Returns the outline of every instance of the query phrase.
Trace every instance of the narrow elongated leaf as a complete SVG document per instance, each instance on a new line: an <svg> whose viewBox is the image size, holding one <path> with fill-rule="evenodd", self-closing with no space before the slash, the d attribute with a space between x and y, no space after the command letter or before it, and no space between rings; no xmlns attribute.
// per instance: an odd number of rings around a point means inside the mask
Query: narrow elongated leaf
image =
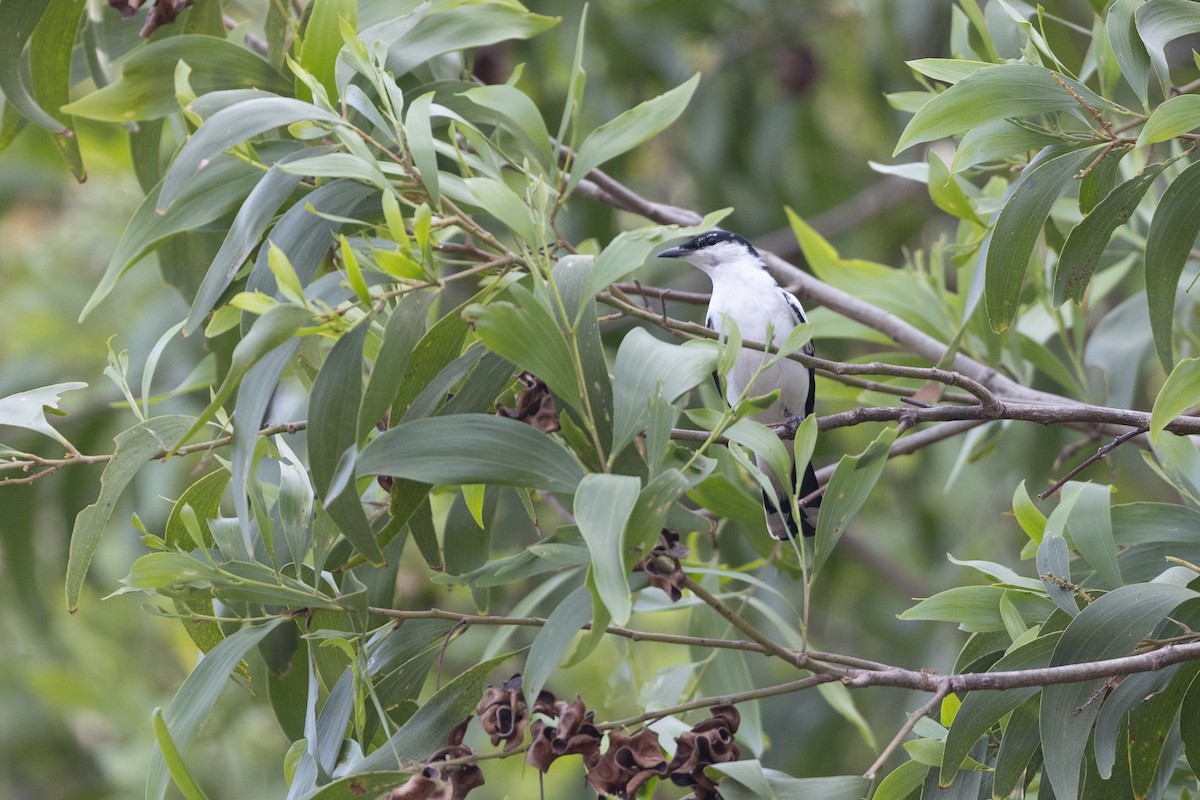
<svg viewBox="0 0 1200 800"><path fill-rule="evenodd" d="M443 53L480 47L511 39L527 39L547 30L558 22L559 18L530 13L518 4L496 3L482 3L448 9L419 17L415 25L408 25L406 20L396 20L403 24L401 37L389 42L386 70L398 77L431 58Z"/></svg>
<svg viewBox="0 0 1200 800"><path fill-rule="evenodd" d="M489 348L511 362L541 378L554 393L582 413L583 409L579 381L565 335L556 320L531 292L518 285L513 285L509 290L516 303L494 302L484 305L474 305L467 308L464 314L474 319L474 326L477 334Z"/></svg>
<svg viewBox="0 0 1200 800"><path fill-rule="evenodd" d="M718 347L712 342L698 342L681 345L661 341L641 328L634 328L623 339L618 349L614 367L614 413L612 453L617 454L645 427L651 398L660 392L664 400L672 404L687 391L709 378L716 365Z"/></svg>
<svg viewBox="0 0 1200 800"><path fill-rule="evenodd" d="M559 603L551 613L535 638L526 659L523 683L525 694L531 705L552 672L557 666L570 643L585 624L592 620L592 596L587 587L580 586Z"/></svg>
<svg viewBox="0 0 1200 800"><path fill-rule="evenodd" d="M640 481L634 477L591 472L581 480L575 493L574 510L576 521L591 554L593 574L598 595L616 624L625 625L631 612L630 592L625 557L626 550L624 538L626 524L633 510L641 489Z"/></svg>
<svg viewBox="0 0 1200 800"><path fill-rule="evenodd" d="M1001 332L1010 327L1019 306L1021 291L1030 258L1054 202L1065 189L1068 183L1096 154L1101 146L1094 146L1057 155L1027 169L1014 187L997 220L986 255L984 300L992 331Z"/></svg>
<svg viewBox="0 0 1200 800"><path fill-rule="evenodd" d="M1087 287L1114 230L1128 220L1150 187L1166 165L1159 164L1145 168L1142 173L1118 186L1094 207L1081 222L1073 228L1067 238L1054 274L1054 304L1058 305L1067 300L1082 305Z"/></svg>
<svg viewBox="0 0 1200 800"><path fill-rule="evenodd" d="M847 525L865 502L885 466L890 445L898 435L898 428L890 427L884 429L872 443L858 456L843 456L831 477L823 499L815 538L811 579L815 579L820 569L845 531Z"/></svg>
<svg viewBox="0 0 1200 800"><path fill-rule="evenodd" d="M85 0L49 0L41 19L35 28L29 42L29 73L32 95L36 103L66 128L73 128L74 124L69 115L61 111L61 107L69 101L71 62ZM52 139L77 180L82 181L87 179L78 139L75 135L58 135Z"/></svg>
<svg viewBox="0 0 1200 800"><path fill-rule="evenodd" d="M464 183L474 197L477 203L484 211L497 219L507 227L523 242L533 242L538 241L537 231L529 208L521 198L505 184L491 178L482 177L466 178Z"/></svg>
<svg viewBox="0 0 1200 800"><path fill-rule="evenodd" d="M948 786L954 779L975 742L1006 714L1020 706L1039 692L1040 687L1022 687L995 692L979 691L969 693L957 711L947 736L940 768L939 784ZM1001 657L988 671L992 672L1043 668L1048 665L1060 636L1058 632L1039 637Z"/></svg>
<svg viewBox="0 0 1200 800"><path fill-rule="evenodd" d="M1190 358L1179 361L1171 371L1155 400L1152 412L1149 431L1152 440L1158 442L1164 429L1174 418L1193 406L1200 404L1200 358Z"/></svg>
<svg viewBox="0 0 1200 800"><path fill-rule="evenodd" d="M1183 587L1161 583L1122 586L1086 606L1064 631L1051 661L1051 667L1130 655L1139 641L1147 636L1180 604L1200 595ZM1085 748L1100 707L1099 703L1088 701L1104 682L1098 679L1085 682L1047 686L1042 693L1040 724L1046 775L1058 797L1075 797L1079 795L1080 775Z"/></svg>
<svg viewBox="0 0 1200 800"><path fill-rule="evenodd" d="M213 36L186 34L173 36L149 43L135 51L122 62L120 79L65 106L62 111L76 116L110 122L157 119L179 111L174 74L178 62L186 62L189 68L188 81L197 96L230 89L255 89L281 94L291 93L291 82L267 62L245 47L230 40Z"/></svg>
<svg viewBox="0 0 1200 800"><path fill-rule="evenodd" d="M218 111L208 118L188 140L176 157L163 181L157 205L158 211L163 212L177 199L186 183L212 162L215 157L237 144L266 131L304 121L332 126L340 123L340 118L308 103L285 97L267 96L239 102Z"/></svg>
<svg viewBox="0 0 1200 800"><path fill-rule="evenodd" d="M404 726L374 752L353 767L354 775L417 763L444 745L447 731L473 712L488 676L493 670L513 656L509 653L486 660L470 668L447 683L416 711Z"/></svg>
<svg viewBox="0 0 1200 800"><path fill-rule="evenodd" d="M80 595L87 572L106 527L116 509L117 502L126 487L137 473L155 453L168 450L192 420L183 416L167 416L146 420L116 436L113 457L106 466L100 480L100 491L96 501L79 512L73 525L66 575L66 599L68 610L73 612L77 609Z"/></svg>
<svg viewBox="0 0 1200 800"><path fill-rule="evenodd" d="M10 109L17 109L24 118L43 128L60 134L65 132L64 125L40 107L22 77L25 47L49 5L41 2L30 3L23 0L3 0L0 4L0 29L3 33L0 41L0 88Z"/></svg>
<svg viewBox="0 0 1200 800"><path fill-rule="evenodd" d="M1060 140L1050 134L1024 127L1006 119L1000 119L972 128L963 135L956 148L950 168L952 173L962 172L974 166L1041 149Z"/></svg>
<svg viewBox="0 0 1200 800"><path fill-rule="evenodd" d="M700 77L699 72L684 83L655 98L644 102L602 125L587 136L577 150L566 192L570 193L581 179L585 178L589 172L607 161L632 149L656 135L675 121L685 109L698 85Z"/></svg>
<svg viewBox="0 0 1200 800"><path fill-rule="evenodd" d="M858 800L866 795L870 781L860 776L852 775L809 778L796 778L778 771L765 769L757 760L717 763L704 769L713 779L720 778L720 795L728 800L759 800L766 797L772 800Z"/></svg>
<svg viewBox="0 0 1200 800"><path fill-rule="evenodd" d="M429 92L418 97L410 103L405 118L405 133L414 164L429 196L431 204L436 207L440 205L440 186L436 155L430 121L432 101L435 93Z"/></svg>
<svg viewBox="0 0 1200 800"><path fill-rule="evenodd" d="M1180 711L1180 735L1183 742L1187 760L1194 772L1200 770L1200 677L1196 677L1192 682L1181 704Z"/></svg>
<svg viewBox="0 0 1200 800"><path fill-rule="evenodd" d="M301 182L302 176L289 174L281 170L281 166L294 159L329 151L326 147L305 148L286 155L268 170L246 197L233 221L220 248L194 297L184 328L185 335L189 335L198 328L202 320L214 307L222 292L228 287L279 209Z"/></svg>
<svg viewBox="0 0 1200 800"><path fill-rule="evenodd" d="M338 94L335 78L335 64L343 43L341 28L343 21L353 28L357 18L357 0L316 0L310 7L307 24L304 29L299 55L299 64L323 85L330 101L336 105ZM297 81L296 92L298 99L312 101L311 93L302 81Z"/></svg>
<svg viewBox="0 0 1200 800"><path fill-rule="evenodd" d="M384 418L396 397L408 368L410 358L423 332L426 314L433 297L428 293L411 293L404 296L388 318L376 358L371 370L358 413L357 440L361 445L370 430Z"/></svg>
<svg viewBox="0 0 1200 800"><path fill-rule="evenodd" d="M192 671L177 692L163 718L173 741L180 750L186 749L216 702L218 696L228 683L228 678L247 653L277 627L289 620L278 618L259 626L246 627L232 634L210 652ZM169 779L167 768L161 752L157 746L152 753L145 794L146 800L161 800L165 795Z"/></svg>
<svg viewBox="0 0 1200 800"><path fill-rule="evenodd" d="M1078 499L1068 518L1069 531L1075 546L1083 557L1097 572L1098 586L1105 589L1114 589L1123 584L1117 557L1118 550L1114 539L1110 511L1111 487L1091 483L1080 486Z"/></svg>
<svg viewBox="0 0 1200 800"><path fill-rule="evenodd" d="M1105 17L1107 37L1114 56L1119 66L1121 72L1135 92L1144 107L1149 105L1149 75L1151 67L1150 58L1138 32L1134 15L1137 8L1143 4L1144 0L1117 0L1110 7Z"/></svg>
<svg viewBox="0 0 1200 800"><path fill-rule="evenodd" d="M1158 79L1162 97L1170 97L1170 75L1165 53L1166 46L1172 41L1186 35L1200 31L1200 6L1189 0L1150 0L1137 8L1135 14L1136 27Z"/></svg>
<svg viewBox="0 0 1200 800"><path fill-rule="evenodd" d="M207 522L218 515L222 496L231 476L227 470L219 469L204 476L189 487L180 497L173 506L164 530L164 540L168 548L188 550L194 547L184 519L184 509L188 507L195 518L206 546L211 546L212 536ZM180 620L191 639L204 654L208 652L225 638L219 623L212 619L191 619L187 613L194 609L200 616L214 617L212 601L202 601L190 604L177 601L177 608L181 613Z"/></svg>
<svg viewBox="0 0 1200 800"><path fill-rule="evenodd" d="M1013 711L1001 741L996 763L993 787L995 796L1006 797L1010 796L1017 785L1025 778L1028 765L1040 746L1039 720L1038 715L1040 698L1035 696Z"/></svg>
<svg viewBox="0 0 1200 800"><path fill-rule="evenodd" d="M188 768L182 756L171 737L169 729L165 721L161 708L156 708L153 713L153 725L157 744L173 781L187 800L207 800L207 797Z"/></svg>
<svg viewBox="0 0 1200 800"><path fill-rule="evenodd" d="M1170 98L1156 107L1148 118L1139 135L1135 147L1141 147L1164 141L1200 128L1200 96L1192 95L1181 95Z"/></svg>
<svg viewBox="0 0 1200 800"><path fill-rule="evenodd" d="M1172 181L1161 197L1147 235L1145 257L1146 273L1145 277L1147 301L1155 346L1164 369L1170 372L1174 364L1172 328L1178 283L1191 249L1200 233L1200 161L1189 166Z"/></svg>
<svg viewBox="0 0 1200 800"><path fill-rule="evenodd" d="M509 85L489 85L472 88L461 94L474 103L497 114L506 128L523 140L545 170L549 170L553 161L550 136L540 111L527 94Z"/></svg>
<svg viewBox="0 0 1200 800"><path fill-rule="evenodd" d="M309 400L309 424L307 442L310 466L315 489L324 502L326 509L355 549L373 563L383 564L384 558L355 490L353 478L341 492L335 490L333 484L343 455L356 445L358 412L362 395L362 350L370 320L362 322L341 337L331 350L313 382Z"/></svg>
<svg viewBox="0 0 1200 800"><path fill-rule="evenodd" d="M372 771L340 778L324 785L314 792L305 796L303 800L361 800L365 797L387 796L391 791L404 784L413 773L396 771Z"/></svg>
<svg viewBox="0 0 1200 800"><path fill-rule="evenodd" d="M653 251L669 238L688 237L710 230L729 214L732 209L727 208L711 212L697 225L692 227L662 226L621 232L599 253L583 293L589 297L640 268Z"/></svg>
<svg viewBox="0 0 1200 800"><path fill-rule="evenodd" d="M390 475L436 485L488 483L546 489L555 492L572 493L585 473L577 458L554 438L515 420L484 414L458 415L416 419L389 430L367 444L359 456L357 463L359 473Z"/></svg>
<svg viewBox="0 0 1200 800"><path fill-rule="evenodd" d="M185 188L175 204L165 213L159 213L156 209L161 190L161 184L148 193L130 220L107 265L104 273L79 315L81 321L103 300L109 295L122 275L163 242L179 234L196 229L221 217L242 203L260 180L261 172L233 158L218 157Z"/></svg>
<svg viewBox="0 0 1200 800"><path fill-rule="evenodd" d="M911 119L899 139L893 154L897 154L913 145L961 133L994 120L1019 118L1055 111L1082 111L1081 107L1068 91L1058 84L1050 70L1038 66L1012 63L979 68L924 104ZM1058 75L1066 84L1097 108L1107 107L1107 102L1073 79Z"/></svg>

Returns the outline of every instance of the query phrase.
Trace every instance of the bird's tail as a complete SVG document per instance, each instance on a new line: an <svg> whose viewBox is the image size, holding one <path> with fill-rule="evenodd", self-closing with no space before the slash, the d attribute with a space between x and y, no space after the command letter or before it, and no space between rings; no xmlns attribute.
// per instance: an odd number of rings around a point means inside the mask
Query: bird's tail
<svg viewBox="0 0 1200 800"><path fill-rule="evenodd" d="M773 538L780 541L793 538L800 532L807 537L815 536L818 512L821 498L817 497L800 509L800 519L799 532L792 511L790 503L785 503L782 510L778 509L768 493L763 490L763 502L768 531ZM819 487L812 464L808 463L805 467L803 480L800 486L799 497L803 498L816 491ZM787 497L787 491L765 464L758 465L771 476L772 485L778 497L782 499ZM791 480L794 486L796 478L796 468L793 464Z"/></svg>

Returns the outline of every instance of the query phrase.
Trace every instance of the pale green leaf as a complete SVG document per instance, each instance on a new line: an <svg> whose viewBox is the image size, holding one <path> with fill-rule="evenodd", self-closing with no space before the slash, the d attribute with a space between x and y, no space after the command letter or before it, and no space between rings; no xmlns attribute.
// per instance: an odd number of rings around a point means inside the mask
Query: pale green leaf
<svg viewBox="0 0 1200 800"><path fill-rule="evenodd" d="M631 610L628 570L625 563L625 528L641 490L640 481L635 477L600 473L590 473L582 478L575 494L574 511L576 522L591 554L593 574L598 594L616 624L623 625L627 623Z"/></svg>

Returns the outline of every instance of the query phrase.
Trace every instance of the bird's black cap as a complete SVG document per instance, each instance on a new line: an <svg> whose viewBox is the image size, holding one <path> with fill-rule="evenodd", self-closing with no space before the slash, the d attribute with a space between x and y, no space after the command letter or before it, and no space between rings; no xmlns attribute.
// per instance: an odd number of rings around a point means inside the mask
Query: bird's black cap
<svg viewBox="0 0 1200 800"><path fill-rule="evenodd" d="M738 234L719 229L715 229L698 235L680 245L658 253L656 257L665 258L677 258L696 251L724 242L735 242L746 248L749 252L756 256L760 255L747 239Z"/></svg>

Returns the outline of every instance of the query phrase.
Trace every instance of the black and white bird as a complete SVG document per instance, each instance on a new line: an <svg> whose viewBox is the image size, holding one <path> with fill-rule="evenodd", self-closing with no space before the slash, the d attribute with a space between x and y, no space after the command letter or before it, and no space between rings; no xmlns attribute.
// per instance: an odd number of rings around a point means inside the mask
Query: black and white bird
<svg viewBox="0 0 1200 800"><path fill-rule="evenodd" d="M706 326L727 336L732 321L744 340L766 342L770 335L776 344L781 344L796 325L807 322L803 309L797 298L781 287L771 275L758 251L742 236L721 230L714 230L699 235L680 245L657 253L658 257L682 259L706 273L712 281L712 292L706 316ZM769 407L752 415L751 419L766 425L777 425L813 413L815 396L814 371L791 359L783 359L762 371L746 390L765 357L761 351L743 348L726 380L725 398L732 407L740 398L765 395L779 388L780 398ZM757 465L768 476L783 508L778 510L765 490L763 496L768 530L773 538L781 540L794 537L797 532L784 483L760 457ZM814 535L819 497L801 509L800 529L806 537ZM798 493L801 499L819 488L811 463L804 466L804 477ZM795 484L796 467L793 463L791 479ZM804 351L811 355L813 351L810 343Z"/></svg>

